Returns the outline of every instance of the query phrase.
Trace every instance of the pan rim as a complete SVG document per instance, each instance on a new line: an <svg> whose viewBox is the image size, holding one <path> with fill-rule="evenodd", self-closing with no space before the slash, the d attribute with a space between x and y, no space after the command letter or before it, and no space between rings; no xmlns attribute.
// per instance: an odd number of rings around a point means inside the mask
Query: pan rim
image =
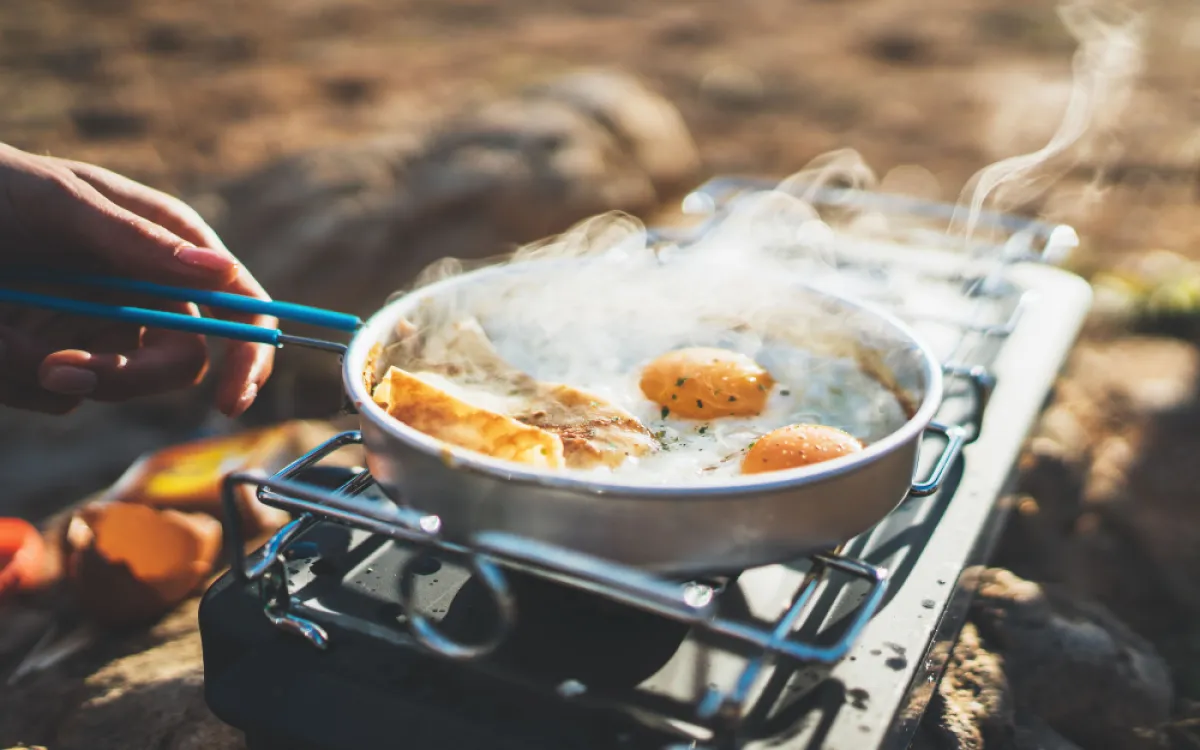
<svg viewBox="0 0 1200 750"><path fill-rule="evenodd" d="M944 385L942 368L929 345L906 324L891 313L871 303L809 285L801 285L817 295L874 317L903 340L918 354L925 386L922 400L912 417L885 437L848 456L800 468L738 477L725 481L700 484L652 485L614 479L600 481L560 470L538 469L491 457L440 441L391 417L368 393L362 376L370 350L378 342L390 336L400 318L422 300L488 276L516 272L528 265L569 261L532 261L510 266L490 266L449 277L394 298L373 314L352 338L343 360L343 384L362 419L369 420L374 428L429 457L442 461L447 467L511 483L589 495L666 500L708 499L785 491L822 483L850 473L880 460L914 440L919 440L941 407Z"/></svg>

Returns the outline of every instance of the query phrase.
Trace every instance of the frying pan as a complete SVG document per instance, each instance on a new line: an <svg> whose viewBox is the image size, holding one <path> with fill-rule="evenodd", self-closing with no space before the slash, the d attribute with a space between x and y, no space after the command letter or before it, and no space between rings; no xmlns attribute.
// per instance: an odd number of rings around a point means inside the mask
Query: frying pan
<svg viewBox="0 0 1200 750"><path fill-rule="evenodd" d="M365 322L351 315L282 302L268 302L225 293L176 288L125 279L84 275L46 274L53 282L134 293L324 327L351 335L349 344L291 335L280 330L141 308L108 305L29 292L0 284L0 301L274 346L299 345L342 354L345 395L359 413L367 466L385 493L399 505L437 518L440 537L454 544L487 549L487 539L527 539L531 558L541 549L557 548L669 576L692 576L737 571L830 549L875 525L908 496L934 493L968 440L965 431L933 422L943 396L943 369L927 346L900 320L870 305L804 286L795 290L845 326L847 345L865 361L887 362L886 378L912 407L910 419L885 437L846 457L798 469L743 476L705 485L652 486L539 469L503 461L445 444L393 419L373 401L362 376L373 346L391 342L397 325L426 304L498 280L501 275L527 272L542 260L511 266L493 266L445 279L392 300ZM940 436L940 450L926 479L915 476L925 435Z"/></svg>

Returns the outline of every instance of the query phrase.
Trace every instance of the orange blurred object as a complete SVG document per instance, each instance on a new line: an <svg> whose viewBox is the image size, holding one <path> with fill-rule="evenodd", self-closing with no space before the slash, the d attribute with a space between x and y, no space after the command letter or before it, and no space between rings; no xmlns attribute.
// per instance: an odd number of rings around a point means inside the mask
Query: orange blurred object
<svg viewBox="0 0 1200 750"><path fill-rule="evenodd" d="M100 622L112 625L125 625L153 619L167 612L194 592L212 572L221 548L221 523L208 515L157 509L141 504L101 502L86 506L71 519L66 535L68 547L68 573L77 600L85 610Z"/></svg>
<svg viewBox="0 0 1200 750"><path fill-rule="evenodd" d="M297 445L298 423L289 424L222 437L200 440L168 447L138 459L103 498L109 501L134 503L189 513L203 513L221 519L221 488L223 477L232 472L259 469L272 474L301 453ZM289 520L287 513L266 506L258 501L252 488L241 487L237 498L244 526L251 535L276 528Z"/></svg>
<svg viewBox="0 0 1200 750"><path fill-rule="evenodd" d="M19 591L35 587L41 582L46 564L46 549L40 532L31 524L21 519L13 518L0 518L0 599Z"/></svg>

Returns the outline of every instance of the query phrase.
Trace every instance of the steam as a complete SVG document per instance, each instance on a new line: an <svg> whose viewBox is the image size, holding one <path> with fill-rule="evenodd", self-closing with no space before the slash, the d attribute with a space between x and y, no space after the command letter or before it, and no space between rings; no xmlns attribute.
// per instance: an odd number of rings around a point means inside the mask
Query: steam
<svg viewBox="0 0 1200 750"><path fill-rule="evenodd" d="M920 318L927 308L955 315L952 306L966 304L960 281L978 259L966 252L985 209L1003 208L1029 199L1080 159L1081 147L1110 146L1141 69L1142 18L1129 12L1101 12L1093 3L1077 1L1060 8L1061 19L1080 45L1073 59L1074 80L1063 120L1048 143L1036 151L1002 160L978 172L966 185L954 210L936 229L871 205L839 201L836 196L878 189L880 181L858 153L846 149L821 156L771 190L752 192L728 203L687 243L657 241L636 218L618 212L595 217L556 237L526 246L507 257L469 265L450 258L428 267L414 286L418 290L455 278L481 264L494 266L488 273L416 295L425 301L409 318L428 352L447 352L462 321L478 321L508 364L538 379L586 389L633 413L653 430L676 428L658 423L657 409L637 391L637 373L650 359L680 347L720 346L755 358L795 395L783 401L773 396L766 422L719 424L708 434L727 450L770 429L805 420L842 428L870 442L896 430L905 419L891 390L864 374L864 353L876 360L917 403L924 395L919 351L886 320L822 293L889 303L905 317ZM893 263L897 243L942 249L947 257L924 251L925 266ZM886 182L916 180L936 191L936 181L929 173L911 169ZM933 348L948 358L961 343L959 330L951 343ZM393 348L391 363L408 368L413 361L395 361L396 351L413 355L409 345ZM994 267L1002 258L983 259Z"/></svg>
<svg viewBox="0 0 1200 750"><path fill-rule="evenodd" d="M451 283L424 289L427 296L407 317L422 340L414 345L411 338L388 352L387 362L414 373L453 369L456 382L466 387L456 395L485 409L514 396L506 383L488 373L484 357L471 361L460 346L462 324L479 324L505 364L544 383L561 383L582 389L629 412L672 449L622 465L621 475L642 484L709 482L737 475L738 455L766 432L789 424L814 422L842 429L869 443L883 438L906 423L911 401L921 402L926 386L919 349L889 322L852 304L812 290L808 285L830 269L819 251L831 232L807 202L781 191L766 191L739 202L721 222L698 241L684 245L654 243L640 222L621 213L596 217L554 239L520 251L505 264L476 275L446 278L455 264L441 264L431 276ZM740 352L760 362L782 386L770 392L765 412L755 417L692 423L671 418L669 410L649 401L639 390L640 373L655 358L681 347L715 347ZM875 373L892 374L904 399Z"/></svg>
<svg viewBox="0 0 1200 750"><path fill-rule="evenodd" d="M1065 114L1057 130L1046 145L1033 152L1004 159L981 170L966 185L951 224L951 232L959 226L966 243L974 236L981 214L990 200L992 209L1003 211L1030 200L1045 191L1063 174L1078 163L1087 146L1105 145L1111 156L1117 146L1116 133L1143 67L1143 48L1144 20L1141 15L1123 7L1105 8L1089 0L1079 0L1059 6L1059 15L1067 30L1079 45L1073 59L1073 82Z"/></svg>

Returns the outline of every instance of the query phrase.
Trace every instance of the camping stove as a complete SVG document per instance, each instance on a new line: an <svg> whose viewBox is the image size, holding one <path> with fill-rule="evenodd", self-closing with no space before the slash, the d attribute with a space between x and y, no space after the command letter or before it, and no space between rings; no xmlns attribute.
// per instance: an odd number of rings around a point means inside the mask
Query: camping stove
<svg viewBox="0 0 1200 750"><path fill-rule="evenodd" d="M1006 513L1005 497L1023 441L1041 410L1089 307L1091 291L1083 280L1052 267L1056 254L1075 240L1072 231L1006 216L982 215L980 240L954 243L920 223L948 219L948 207L879 194L826 189L810 195L832 213L898 216L911 225L911 241L867 242L828 260L836 278L906 319L944 360L948 391L938 421L965 427L970 441L955 466L920 468L946 477L934 495L908 498L877 526L829 553L701 582L670 580L564 551L540 554L464 548L437 541L433 516L405 528L386 521L397 511L362 470L336 469L324 459L361 438L345 432L272 477L236 476L227 481L230 510L236 483L257 483L262 501L294 512L293 520L260 549L245 557L237 512L227 512L226 535L238 558L205 595L200 610L207 702L217 716L245 733L252 750L547 748L906 748L960 629L972 591L969 570L986 561ZM716 217L758 182L721 178L688 195L684 210Z"/></svg>

